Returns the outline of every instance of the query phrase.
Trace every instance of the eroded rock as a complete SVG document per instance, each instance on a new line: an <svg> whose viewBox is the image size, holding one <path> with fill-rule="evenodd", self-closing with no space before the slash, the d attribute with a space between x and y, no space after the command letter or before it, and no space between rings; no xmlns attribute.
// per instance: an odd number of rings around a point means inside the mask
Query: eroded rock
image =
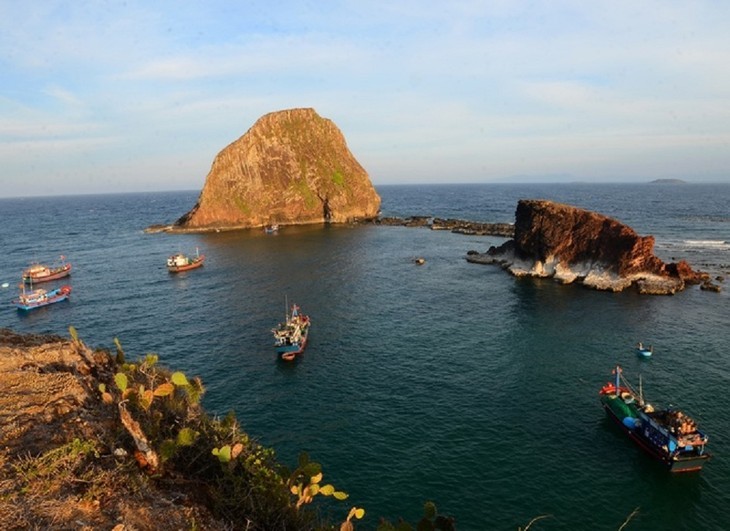
<svg viewBox="0 0 730 531"><path fill-rule="evenodd" d="M707 274L694 271L686 261L666 264L653 254L654 236L640 236L631 228L614 219L586 210L546 200L519 200L516 211L514 238L497 247L492 247L485 253L469 253L466 260L476 263L498 264L516 276L552 277L564 284L576 282L599 290L620 291L634 285L643 294L672 294L683 289L687 283L699 283L707 278Z"/></svg>

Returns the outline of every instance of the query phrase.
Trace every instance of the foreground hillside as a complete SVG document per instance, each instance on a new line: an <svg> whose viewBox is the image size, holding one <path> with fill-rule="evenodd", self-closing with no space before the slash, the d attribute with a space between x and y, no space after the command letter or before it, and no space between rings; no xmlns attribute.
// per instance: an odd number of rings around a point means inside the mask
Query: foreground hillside
<svg viewBox="0 0 730 531"><path fill-rule="evenodd" d="M204 390L199 380L188 380L184 374L158 369L154 354L129 364L118 340L116 354L87 348L71 328L72 340L51 336L20 335L0 328L0 520L3 529L261 529L301 529L328 528L305 506L318 494L344 499L347 495L321 483L321 467L302 456L299 469L289 472L276 463L273 452L256 444L240 431L232 415L221 421L211 420L197 405ZM351 529L350 519L361 517L363 511L353 508L342 528Z"/></svg>

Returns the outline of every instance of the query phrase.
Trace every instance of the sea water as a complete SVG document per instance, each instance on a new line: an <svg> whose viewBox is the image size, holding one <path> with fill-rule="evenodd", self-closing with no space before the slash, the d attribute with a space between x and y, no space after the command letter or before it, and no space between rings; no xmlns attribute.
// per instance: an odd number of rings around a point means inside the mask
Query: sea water
<svg viewBox="0 0 730 531"><path fill-rule="evenodd" d="M361 528L374 530L380 517L416 522L429 499L462 530L515 529L544 514L530 529L617 529L638 508L628 529L729 529L730 496L730 312L727 281L721 293L701 291L696 285L673 296L641 296L633 291L610 294L538 279L516 279L497 267L467 263L465 253L503 243L503 237L461 235L419 228L362 225L283 227L274 236L258 230L197 234L144 233L145 226L172 222L193 206L198 192L13 199L0 199L2 255L0 270L0 325L21 332L67 335L71 324L87 344L112 349L115 336L132 359L154 351L166 366L202 377L207 390L203 405L214 415L234 411L245 430L264 445L274 447L281 462L293 466L301 450L322 464L325 480L350 494L348 501L326 507L342 519L353 505L367 509ZM518 198L552 199L606 214L656 239L655 253L665 261L684 259L715 277L730 274L730 185L505 185L378 186L384 216L430 215L488 222L512 222ZM641 373L645 395L653 404L681 406L709 435L713 458L699 474L670 475L635 447L604 415L597 394L617 363L635 384ZM73 264L71 300L23 314L12 305L22 269L36 261L48 263L63 254ZM313 321L308 348L296 363L277 362L270 330L284 318L286 302L299 304ZM197 249L208 257L203 268L172 276L164 267L168 254L194 254ZM654 347L654 357L640 360L632 349L639 340Z"/></svg>

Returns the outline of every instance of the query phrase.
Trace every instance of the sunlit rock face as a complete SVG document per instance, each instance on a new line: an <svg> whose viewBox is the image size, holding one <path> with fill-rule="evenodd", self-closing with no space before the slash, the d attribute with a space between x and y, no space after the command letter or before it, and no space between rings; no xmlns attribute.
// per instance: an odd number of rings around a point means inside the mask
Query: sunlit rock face
<svg viewBox="0 0 730 531"><path fill-rule="evenodd" d="M516 276L552 277L564 284L578 282L599 290L620 291L634 285L643 293L668 294L684 289L686 283L698 283L707 276L703 273L696 272L685 262L666 264L653 254L654 236L640 236L631 228L611 218L586 210L546 200L519 200L516 211L514 238L499 247L492 247L484 254L470 252L466 260L477 263L498 263Z"/></svg>
<svg viewBox="0 0 730 531"><path fill-rule="evenodd" d="M196 205L175 223L172 230L181 231L194 231L260 227L269 224L281 224L342 223L375 218L379 212L380 200L366 172L348 149L344 136L333 122L319 116L311 107L274 112L261 117L243 136L225 148L216 156Z"/></svg>

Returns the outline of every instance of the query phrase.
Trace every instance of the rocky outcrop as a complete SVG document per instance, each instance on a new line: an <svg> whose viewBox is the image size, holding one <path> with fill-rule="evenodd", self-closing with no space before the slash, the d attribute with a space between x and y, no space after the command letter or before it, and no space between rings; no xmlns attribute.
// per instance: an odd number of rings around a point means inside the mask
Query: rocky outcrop
<svg viewBox="0 0 730 531"><path fill-rule="evenodd" d="M349 150L342 134L332 121L321 117L311 107L273 112L262 117L240 138L225 148L216 156L196 205L173 225L172 231L199 231L259 227L269 224L304 224L328 222L339 223L375 218L380 208L380 198L372 185L366 172Z"/></svg>
<svg viewBox="0 0 730 531"><path fill-rule="evenodd" d="M563 283L579 282L587 286L601 290L620 291L634 285L643 293L656 294L671 294L683 289L686 283L698 283L707 278L706 274L696 272L685 262L666 264L653 254L654 240L653 236L639 236L634 230L612 218L571 206L543 200L520 200L517 205L514 238L499 247L492 247L485 253L470 252L467 256L469 262L499 264L516 276L552 277Z"/></svg>
<svg viewBox="0 0 730 531"><path fill-rule="evenodd" d="M514 226L507 223L486 223L457 219L448 219L434 218L431 228L434 230L448 230L455 233L470 235L487 235L507 237L512 237L514 233Z"/></svg>

